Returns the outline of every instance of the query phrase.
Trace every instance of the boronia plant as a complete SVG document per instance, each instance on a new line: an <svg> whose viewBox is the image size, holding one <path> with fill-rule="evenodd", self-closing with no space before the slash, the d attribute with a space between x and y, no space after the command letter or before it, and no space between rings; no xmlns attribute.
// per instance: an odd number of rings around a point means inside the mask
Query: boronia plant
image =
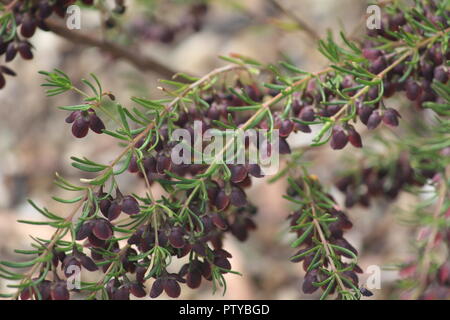
<svg viewBox="0 0 450 320"><path fill-rule="evenodd" d="M427 232L416 242L417 258L400 266L403 279L398 285L402 296L410 298L450 298L450 203L449 199L450 111L449 60L450 14L448 1L416 0L413 5L399 1L388 2L383 9L382 29L369 30L360 40L351 40L341 31L338 41L330 34L318 43L318 51L329 60L329 66L312 74L286 62L268 65L237 54L222 58L231 64L216 69L200 78L179 74L183 81L164 80L166 98L158 100L132 97L132 106L126 107L116 101L114 94L103 89L100 80L93 74L82 80L84 87L77 87L63 71L42 72L49 97L71 91L79 94L80 104L60 107L67 112L67 127L77 139L93 133L108 135L122 146L122 151L107 164L92 159L72 157L72 166L86 173L86 177L76 184L57 174L55 183L58 187L74 193L71 199L52 198L67 205L69 214L61 215L29 203L48 220L19 222L53 227L55 231L51 239L33 238L32 250L16 250L28 258L22 262L1 261L0 276L11 281L12 292L2 295L9 299L67 300L74 295L88 299L128 299L132 296L156 298L163 294L173 298L179 297L183 286L196 289L205 281L211 281L214 289L226 288L225 273L240 274L230 263L231 256L222 243L227 233L244 242L256 227L254 217L258 210L247 198L246 189L265 174L259 163L226 163L223 158L236 150L247 155L251 148L265 148L269 154L279 152L285 164L268 182L286 178L289 185L285 197L292 205L293 212L287 215L294 235L292 262L299 263L306 273L302 285L304 293L320 292L319 298L357 299L373 295L359 280L358 251L345 237L345 232L353 226L343 208L358 205L367 207L378 198L394 199L403 191L411 192L421 199L416 208L406 213L409 221ZM8 1L2 8L0 50L10 62L18 51L24 60L32 57L31 44L25 39L31 37L37 26L45 30L46 19L54 12L58 14L75 1ZM336 187L345 194L345 203L339 204L330 193L331 182L321 181L311 172L303 159L310 148L299 150L290 147L288 137L293 134L307 135L317 128L311 147L329 146L333 149L362 148L366 143L359 134L366 128L370 130L380 129L377 138L383 146L382 154L370 149L361 154L362 160L355 164L350 161L339 164L342 174L336 181ZM171 138L174 130L185 129L194 136L194 123L200 123L202 132L209 129L228 138L222 148L215 151L211 161L173 163L172 150L180 142ZM409 129L402 139L382 135L384 126L395 128L404 125L404 113L422 125ZM143 194L130 194L119 182L118 176L132 174L147 187ZM238 132L262 128L269 134L237 145ZM385 101L397 93L409 101L405 109L387 107ZM96 272L96 281L79 281L79 271ZM431 109L435 116L431 123L422 122L424 109ZM152 184L159 184L166 193L159 198L154 198ZM174 259L183 259L185 263L177 272L170 267ZM186 144L195 152L194 143L206 144L193 138ZM14 71L2 65L1 73L11 75ZM438 246L444 248L445 255L435 254ZM198 7L198 17L206 13L205 7ZM116 1L121 10L125 8L123 1ZM4 77L0 74L0 87L4 86ZM95 1L81 1L87 6ZM278 132L274 139L269 133ZM114 108L104 108L112 103Z"/></svg>

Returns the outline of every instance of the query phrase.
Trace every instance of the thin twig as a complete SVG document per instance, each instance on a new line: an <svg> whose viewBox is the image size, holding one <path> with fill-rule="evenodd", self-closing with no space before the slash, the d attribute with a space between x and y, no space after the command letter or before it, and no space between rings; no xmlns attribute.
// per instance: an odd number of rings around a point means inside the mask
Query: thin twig
<svg viewBox="0 0 450 320"><path fill-rule="evenodd" d="M123 59L135 66L139 71L152 71L157 73L164 78L171 78L177 72L169 67L149 57L140 54L135 50L130 50L108 40L103 40L91 35L75 30L70 30L65 26L58 22L52 19L45 20L45 22L52 32L70 41L75 43L99 48L110 53L115 57Z"/></svg>
<svg viewBox="0 0 450 320"><path fill-rule="evenodd" d="M325 249L326 257L330 265L330 267L342 291L347 290L339 274L339 272L335 264L328 240L325 236L319 221L317 219L316 207L314 203L310 202L309 204L312 211L312 218L314 226L318 234L324 249ZM312 198L311 191L309 186L303 179L303 185L306 191L309 200Z"/></svg>
<svg viewBox="0 0 450 320"><path fill-rule="evenodd" d="M320 40L320 37L316 31L305 22L305 21L290 10L286 8L277 0L268 0L272 5L292 20L313 40L316 41Z"/></svg>

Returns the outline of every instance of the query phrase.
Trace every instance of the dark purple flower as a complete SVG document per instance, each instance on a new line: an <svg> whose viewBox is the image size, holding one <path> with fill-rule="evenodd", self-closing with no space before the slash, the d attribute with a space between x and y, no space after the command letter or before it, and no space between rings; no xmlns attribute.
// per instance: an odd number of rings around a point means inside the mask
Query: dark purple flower
<svg viewBox="0 0 450 320"><path fill-rule="evenodd" d="M247 176L248 172L247 173L247 168L243 165L240 164L236 165L230 165L229 167L231 174L231 176L230 180L234 183L238 183L244 180Z"/></svg>
<svg viewBox="0 0 450 320"><path fill-rule="evenodd" d="M362 148L362 140L360 134L355 130L353 126L349 126L348 130L347 128L348 138L349 142L355 147L358 148Z"/></svg>
<svg viewBox="0 0 450 320"><path fill-rule="evenodd" d="M302 109L299 115L299 117L301 120L310 122L315 120L315 113L313 107L309 106Z"/></svg>
<svg viewBox="0 0 450 320"><path fill-rule="evenodd" d="M397 110L391 108L387 108L384 112L383 114L383 118L382 119L385 124L392 126L398 126L399 123L398 118L400 118L401 117Z"/></svg>
<svg viewBox="0 0 450 320"><path fill-rule="evenodd" d="M367 122L367 128L371 130L376 128L380 123L382 119L381 118L378 111L376 109L370 116Z"/></svg>
<svg viewBox="0 0 450 320"><path fill-rule="evenodd" d="M30 60L33 59L33 54L31 50L31 45L29 42L25 41L21 41L17 46L17 49L21 57L26 60Z"/></svg>
<svg viewBox="0 0 450 320"><path fill-rule="evenodd" d="M169 297L174 298L178 298L181 292L181 290L180 286L176 280L174 279L169 278L165 281L164 286L164 290Z"/></svg>
<svg viewBox="0 0 450 320"><path fill-rule="evenodd" d="M372 107L365 105L358 109L358 114L361 121L363 123L366 125L367 125L369 117L370 117L374 110Z"/></svg>
<svg viewBox="0 0 450 320"><path fill-rule="evenodd" d="M96 133L101 134L105 128L105 126L102 120L94 113L90 115L90 129Z"/></svg>
<svg viewBox="0 0 450 320"><path fill-rule="evenodd" d="M184 247L185 243L185 241L183 237L183 232L181 228L177 227L175 228L173 228L168 238L169 239L169 243L175 248L180 248Z"/></svg>
<svg viewBox="0 0 450 320"><path fill-rule="evenodd" d="M311 271L306 273L302 287L304 293L307 294L311 294L315 292L318 288L318 286L316 286L312 283L319 282L318 279L317 270L313 270Z"/></svg>
<svg viewBox="0 0 450 320"><path fill-rule="evenodd" d="M241 188L237 187L233 187L230 196L230 200L231 204L237 207L242 207L246 205L247 203L246 196L244 192Z"/></svg>
<svg viewBox="0 0 450 320"><path fill-rule="evenodd" d="M122 211L122 205L116 201L112 201L114 202L111 202L109 207L108 208L107 214L106 217L111 221L115 219L119 216Z"/></svg>
<svg viewBox="0 0 450 320"><path fill-rule="evenodd" d="M30 14L32 13L26 13L22 21L21 31L21 35L26 38L29 38L33 36L35 32L37 24L35 18Z"/></svg>
<svg viewBox="0 0 450 320"><path fill-rule="evenodd" d="M109 240L113 235L113 231L111 223L108 220L104 219L98 219L94 221L94 226L92 230L92 231L95 236L96 237L101 240Z"/></svg>
<svg viewBox="0 0 450 320"><path fill-rule="evenodd" d="M51 296L52 300L68 300L70 299L70 295L68 290L66 281L58 281L52 285L51 292Z"/></svg>
<svg viewBox="0 0 450 320"><path fill-rule="evenodd" d="M165 285L165 279L161 278L157 278L153 283L150 292L150 297L153 298L157 298L163 292Z"/></svg>
<svg viewBox="0 0 450 320"><path fill-rule="evenodd" d="M220 211L222 211L226 209L230 203L230 197L226 194L225 190L221 189L216 196L215 200L215 204L216 208Z"/></svg>
<svg viewBox="0 0 450 320"><path fill-rule="evenodd" d="M330 145L332 149L337 150L343 149L346 146L348 142L348 137L347 135L341 126L337 125L333 127Z"/></svg>
<svg viewBox="0 0 450 320"><path fill-rule="evenodd" d="M140 209L138 201L133 197L128 195L129 196L125 196L122 201L122 211L130 215L134 214L138 214L140 211Z"/></svg>
<svg viewBox="0 0 450 320"><path fill-rule="evenodd" d="M434 69L434 78L435 80L440 82L445 83L448 81L449 77L449 72L448 68L443 66L439 66Z"/></svg>
<svg viewBox="0 0 450 320"><path fill-rule="evenodd" d="M409 100L413 101L417 100L420 95L422 90L419 84L416 82L412 80L409 80L406 84L405 88L406 90L406 95Z"/></svg>
<svg viewBox="0 0 450 320"><path fill-rule="evenodd" d="M87 117L82 116L78 116L74 121L72 127L72 133L75 137L80 138L82 138L86 136L88 132L90 123L88 119L85 118Z"/></svg>

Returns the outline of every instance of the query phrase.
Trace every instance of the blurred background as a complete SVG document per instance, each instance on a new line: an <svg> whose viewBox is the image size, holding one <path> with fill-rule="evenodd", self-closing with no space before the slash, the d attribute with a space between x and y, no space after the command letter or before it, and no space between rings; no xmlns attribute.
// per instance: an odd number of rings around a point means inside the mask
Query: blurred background
<svg viewBox="0 0 450 320"><path fill-rule="evenodd" d="M69 114L56 108L60 106L81 103L80 97L70 93L48 99L40 85L44 81L37 71L58 68L65 71L76 82L93 72L101 79L104 89L112 92L123 106L131 105L129 97L138 95L153 98L160 96L158 80L164 78L173 71L197 75L202 75L223 64L218 56L236 52L267 63L288 60L308 71L319 71L327 62L316 50L316 36L324 37L329 29L335 32L343 30L352 35L364 34L367 2L358 0L244 0L215 0L209 2L206 12L194 13L200 17L191 28L171 29L185 19L191 19L194 1L126 1L127 11L119 18L111 19L93 10L81 10L81 30L62 31L63 37L50 32L38 31L31 41L36 49L32 61L15 60L10 66L19 74L14 78L9 78L6 87L0 91L0 260L16 260L20 258L12 250L29 248L29 235L50 237L52 230L48 228L18 224L17 219L40 219L39 214L25 201L29 198L59 214L67 214L67 207L51 200L52 195L64 198L64 192L53 185L55 171L74 182L82 177L79 171L70 166L69 156L87 157L105 163L120 151L111 137L91 134L83 140L74 139L64 119ZM223 297L220 291L213 295L209 282L196 291L183 286L182 298L199 299L316 299L316 295L306 296L300 291L304 272L300 264L289 263L289 258L295 251L288 246L292 240L286 220L291 209L282 196L286 188L283 181L268 185L264 179L257 179L249 192L250 199L259 209L256 221L258 228L244 244L229 237L224 245L233 255L232 266L244 276L227 274L228 290ZM346 238L360 251L360 265L365 271L369 265L388 267L394 263L407 260L409 255L408 228L396 223L397 205L391 206L387 203L378 203L369 210L358 207L348 211L354 226ZM332 152L330 148L318 148L307 153L305 160L312 162L311 172L319 176L323 183L332 187L338 173L330 170L339 159L355 149L348 148L341 152ZM152 67L114 56L110 51L88 45L90 39L103 39L159 65ZM393 298L392 288L398 272L382 270L382 288L374 291L374 299ZM131 175L124 175L121 184L137 194L145 187L142 181ZM308 146L309 135L290 136L295 146ZM331 192L342 203L342 196L331 187ZM7 291L5 281L0 280L0 291ZM406 196L401 196L399 203L410 201ZM94 280L94 272L83 275ZM361 278L362 285L369 274L363 274ZM105 1L105 6L112 6L112 2Z"/></svg>

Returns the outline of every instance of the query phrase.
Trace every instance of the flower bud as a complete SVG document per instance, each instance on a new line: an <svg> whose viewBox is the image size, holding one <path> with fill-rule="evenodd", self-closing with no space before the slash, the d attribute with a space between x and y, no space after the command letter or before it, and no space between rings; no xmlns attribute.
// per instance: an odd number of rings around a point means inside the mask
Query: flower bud
<svg viewBox="0 0 450 320"><path fill-rule="evenodd" d="M279 138L279 153L282 154L290 154L291 152L291 151L290 147L288 143L285 139L281 138Z"/></svg>
<svg viewBox="0 0 450 320"><path fill-rule="evenodd" d="M370 117L374 110L372 107L365 105L363 105L363 106L359 108L358 113L360 119L363 124L367 125L369 117Z"/></svg>
<svg viewBox="0 0 450 320"><path fill-rule="evenodd" d="M315 113L313 107L309 106L302 109L299 115L299 118L304 121L314 121L315 119Z"/></svg>
<svg viewBox="0 0 450 320"><path fill-rule="evenodd" d="M0 89L1 89L5 86L6 82L6 81L2 73L0 73Z"/></svg>
<svg viewBox="0 0 450 320"><path fill-rule="evenodd" d="M367 122L367 128L371 130L376 128L380 123L382 119L381 118L378 111L374 111L370 116Z"/></svg>
<svg viewBox="0 0 450 320"><path fill-rule="evenodd" d="M445 83L448 81L449 77L449 73L448 69L445 68L447 67L441 66L434 68L434 78L435 80L440 82Z"/></svg>
<svg viewBox="0 0 450 320"><path fill-rule="evenodd" d="M95 263L91 258L84 254L81 254L78 258L79 261L83 267L87 270L92 272L98 270L98 266Z"/></svg>
<svg viewBox="0 0 450 320"><path fill-rule="evenodd" d="M202 275L200 271L201 270L193 269L195 270L190 270L187 274L186 279L186 283L189 288L194 289L198 288L199 287L201 283L201 279Z"/></svg>
<svg viewBox="0 0 450 320"><path fill-rule="evenodd" d="M36 30L36 21L34 17L29 13L26 13L22 21L21 30L21 35L26 38L29 38L33 36Z"/></svg>
<svg viewBox="0 0 450 320"><path fill-rule="evenodd" d="M95 113L90 115L90 129L96 133L101 134L105 128L105 126L101 119L100 119Z"/></svg>
<svg viewBox="0 0 450 320"><path fill-rule="evenodd" d="M118 201L114 201L112 202L111 202L108 208L106 216L110 221L114 220L119 216L122 211L122 205L117 202ZM104 213L103 210L102 212Z"/></svg>
<svg viewBox="0 0 450 320"><path fill-rule="evenodd" d="M231 265L229 261L226 257L220 256L216 256L214 259L214 265L215 265L223 269L227 270L231 270Z"/></svg>
<svg viewBox="0 0 450 320"><path fill-rule="evenodd" d="M81 240L86 239L91 233L93 228L93 224L91 221L87 221L83 223L76 234L76 240Z"/></svg>
<svg viewBox="0 0 450 320"><path fill-rule="evenodd" d="M114 290L113 295L113 300L117 300L121 301L125 300L129 300L129 296L130 292L128 287L124 285Z"/></svg>
<svg viewBox="0 0 450 320"><path fill-rule="evenodd" d="M264 175L262 174L261 167L257 164L249 164L248 167L248 173L254 177L259 178L263 177Z"/></svg>
<svg viewBox="0 0 450 320"><path fill-rule="evenodd" d="M165 282L166 281L161 278L157 278L153 283L150 291L150 295L148 295L152 298L157 298L162 293L164 288Z"/></svg>
<svg viewBox="0 0 450 320"><path fill-rule="evenodd" d="M222 211L226 209L230 203L230 198L225 192L225 190L221 189L216 196L215 203L216 208L220 211Z"/></svg>
<svg viewBox="0 0 450 320"><path fill-rule="evenodd" d="M347 130L348 135L348 139L351 144L355 147L358 148L362 148L362 140L360 134L355 130L353 126L350 126Z"/></svg>
<svg viewBox="0 0 450 320"><path fill-rule="evenodd" d="M229 170L230 168L231 175L231 179L230 177L231 182L236 183L238 183L244 180L247 176L247 168L243 165L240 164L236 165L230 165Z"/></svg>
<svg viewBox="0 0 450 320"><path fill-rule="evenodd" d="M164 290L169 297L174 298L178 298L181 292L181 290L180 286L176 280L172 279L167 279L165 282L164 286Z"/></svg>
<svg viewBox="0 0 450 320"><path fill-rule="evenodd" d="M16 76L16 74L13 70L8 67L4 66L0 66L0 73L2 73L12 76Z"/></svg>
<svg viewBox="0 0 450 320"><path fill-rule="evenodd" d="M79 117L81 115L81 111L73 111L75 112L71 112L67 118L65 120L66 123L73 123L77 117Z"/></svg>
<svg viewBox="0 0 450 320"><path fill-rule="evenodd" d="M348 142L348 138L341 126L334 126L332 130L332 133L330 145L332 149L337 150L342 149L346 146Z"/></svg>
<svg viewBox="0 0 450 320"><path fill-rule="evenodd" d="M291 120L287 119L286 119L282 121L279 131L279 135L282 137L288 137L293 130L294 126L293 122Z"/></svg>
<svg viewBox="0 0 450 320"><path fill-rule="evenodd" d="M88 132L89 128L89 121L83 116L78 116L74 121L72 127L72 133L75 137L80 138L82 138L86 136Z"/></svg>
<svg viewBox="0 0 450 320"><path fill-rule="evenodd" d="M161 155L157 157L156 169L158 173L163 174L165 173L165 169L169 171L171 167L171 160L170 158L165 156L166 155Z"/></svg>
<svg viewBox="0 0 450 320"><path fill-rule="evenodd" d="M130 161L129 168L128 166L128 171L134 173L139 172L139 166L137 162L136 156L134 155L133 155Z"/></svg>
<svg viewBox="0 0 450 320"><path fill-rule="evenodd" d="M374 60L378 58L383 54L381 50L369 48L364 48L362 51L363 56L367 59L370 60Z"/></svg>
<svg viewBox="0 0 450 320"><path fill-rule="evenodd" d="M169 243L175 248L180 248L184 247L185 243L185 241L183 237L183 233L181 229L182 228L174 228L171 232L168 238L169 239Z"/></svg>
<svg viewBox="0 0 450 320"><path fill-rule="evenodd" d="M374 74L378 74L382 72L387 67L387 63L385 58L384 56L380 56L374 60L369 68L369 71Z"/></svg>
<svg viewBox="0 0 450 320"><path fill-rule="evenodd" d="M138 202L134 197L130 196L125 196L122 201L122 211L130 215L134 214L138 214L140 211L139 203Z"/></svg>
<svg viewBox="0 0 450 320"><path fill-rule="evenodd" d="M405 87L406 91L406 95L409 100L414 101L420 96L422 90L418 83L416 81L411 80L407 82Z"/></svg>
<svg viewBox="0 0 450 320"><path fill-rule="evenodd" d="M40 20L44 20L47 18L52 14L53 10L50 4L46 1L40 1L39 5L38 6L39 14L38 12Z"/></svg>
<svg viewBox="0 0 450 320"><path fill-rule="evenodd" d="M70 299L70 295L68 290L67 287L67 283L64 281L58 281L52 286L51 291L51 296L52 300L68 300Z"/></svg>
<svg viewBox="0 0 450 320"><path fill-rule="evenodd" d="M33 59L33 54L31 50L31 45L30 43L25 41L22 41L18 44L17 49L22 58L26 60L30 60Z"/></svg>
<svg viewBox="0 0 450 320"><path fill-rule="evenodd" d="M307 294L311 294L315 292L318 288L318 287L313 285L313 283L318 282L319 282L317 274L317 270L313 270L311 271L306 273L302 287L304 293Z"/></svg>
<svg viewBox="0 0 450 320"><path fill-rule="evenodd" d="M211 215L212 221L214 225L218 228L222 230L226 230L227 226L227 222L226 221L220 214L216 213L215 213Z"/></svg>
<svg viewBox="0 0 450 320"><path fill-rule="evenodd" d="M385 124L392 126L398 126L399 122L398 119L400 116L400 115L397 111L397 110L391 108L387 108L384 112L383 117L382 119Z"/></svg>
<svg viewBox="0 0 450 320"><path fill-rule="evenodd" d="M92 232L98 239L103 240L108 240L112 237L113 233L112 226L110 222L108 220L104 219L96 219L94 225Z"/></svg>
<svg viewBox="0 0 450 320"><path fill-rule="evenodd" d="M10 42L8 45L6 50L5 61L8 62L12 61L15 57L17 53L17 50L15 42Z"/></svg>
<svg viewBox="0 0 450 320"><path fill-rule="evenodd" d="M142 298L146 296L146 291L145 293L144 287L141 283L133 282L129 285L129 290L132 295L139 298Z"/></svg>
<svg viewBox="0 0 450 320"><path fill-rule="evenodd" d="M237 187L233 187L231 192L230 199L231 204L237 207L242 207L246 205L247 203L246 196L244 192L241 188Z"/></svg>

